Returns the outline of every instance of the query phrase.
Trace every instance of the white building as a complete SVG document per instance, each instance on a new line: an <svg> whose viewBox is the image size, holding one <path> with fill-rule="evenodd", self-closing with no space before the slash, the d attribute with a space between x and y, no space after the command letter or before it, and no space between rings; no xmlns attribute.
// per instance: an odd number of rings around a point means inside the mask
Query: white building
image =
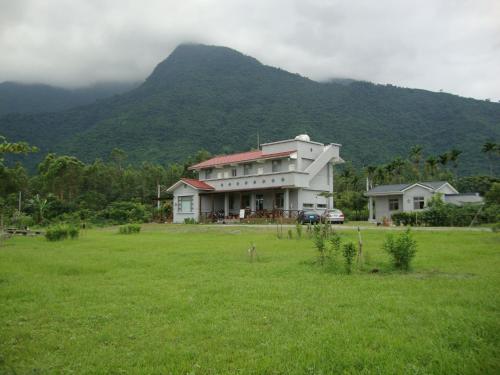
<svg viewBox="0 0 500 375"><path fill-rule="evenodd" d="M427 206L429 199L435 194L440 193L444 202L460 205L468 203L479 204L484 201L477 193L461 194L450 184L445 181L430 181L428 182L419 182L410 184L382 185L372 188L364 194L369 197L369 221L376 222L381 222L385 218L390 219L393 214L399 212L412 212L424 210Z"/></svg>
<svg viewBox="0 0 500 375"><path fill-rule="evenodd" d="M292 139L262 144L259 150L215 157L190 167L198 173L198 179L181 179L166 191L173 193L173 217L175 223L182 223L187 218L198 221L220 212L226 217L239 217L241 210L245 210L245 216L294 215L299 211L311 209L321 211L333 207L333 198L323 193L333 193L333 164L344 163L339 154L341 145L337 144L324 144L311 141L307 135L301 135Z"/></svg>

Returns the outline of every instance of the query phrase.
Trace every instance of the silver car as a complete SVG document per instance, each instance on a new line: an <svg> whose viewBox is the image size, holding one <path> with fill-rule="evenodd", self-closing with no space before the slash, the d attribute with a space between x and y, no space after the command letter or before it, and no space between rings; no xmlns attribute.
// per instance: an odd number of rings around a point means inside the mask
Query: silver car
<svg viewBox="0 0 500 375"><path fill-rule="evenodd" d="M329 223L336 223L343 224L344 222L344 215L342 211L338 209L332 209L325 211L325 212L323 216L323 220Z"/></svg>

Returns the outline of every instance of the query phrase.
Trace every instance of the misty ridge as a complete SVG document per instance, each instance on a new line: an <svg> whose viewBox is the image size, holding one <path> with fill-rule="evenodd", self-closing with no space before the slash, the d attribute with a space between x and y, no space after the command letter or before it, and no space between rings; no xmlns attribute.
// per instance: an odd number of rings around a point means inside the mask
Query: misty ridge
<svg viewBox="0 0 500 375"><path fill-rule="evenodd" d="M38 95L46 86L16 86L18 95L14 102L21 113L4 114L0 119L0 133L12 140L23 140L39 147L41 152L23 159L29 165L34 166L43 154L50 152L75 155L85 161L108 158L112 148L124 149L131 163L152 162L165 163L180 162L203 148L213 153L244 151L255 146L256 133L260 134L262 141L282 139L306 132L314 138L343 144L343 155L357 165L362 166L374 162L384 162L398 155L406 155L411 145L422 144L427 154L447 151L451 144L463 151L460 173L484 171L486 167L480 150L482 144L500 137L500 104L464 98L454 95L346 79L331 79L325 82L318 82L285 70L261 64L258 60L229 48L197 44L183 44L176 48L164 61L160 62L142 84L120 84L91 89L74 90L69 96L66 89L49 89L53 94ZM24 96L22 88L30 100L18 100ZM66 101L57 100L66 95ZM43 105L45 98L49 104Z"/></svg>

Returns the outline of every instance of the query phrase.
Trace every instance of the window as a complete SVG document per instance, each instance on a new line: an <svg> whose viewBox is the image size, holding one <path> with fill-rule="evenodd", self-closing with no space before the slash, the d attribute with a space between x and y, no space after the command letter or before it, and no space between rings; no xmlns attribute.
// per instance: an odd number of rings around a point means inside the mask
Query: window
<svg viewBox="0 0 500 375"><path fill-rule="evenodd" d="M236 168L232 168L231 173L232 177L236 177L237 175L237 170Z"/></svg>
<svg viewBox="0 0 500 375"><path fill-rule="evenodd" d="M194 211L193 204L193 196L179 196L178 199L178 212L181 213L189 213Z"/></svg>
<svg viewBox="0 0 500 375"><path fill-rule="evenodd" d="M248 175L251 174L251 169L252 165L250 164L244 164L243 167L243 171L244 175Z"/></svg>
<svg viewBox="0 0 500 375"><path fill-rule="evenodd" d="M263 174L263 167L258 167L257 170L257 174Z"/></svg>
<svg viewBox="0 0 500 375"><path fill-rule="evenodd" d="M327 205L325 204L318 204L315 206L319 209L326 209L327 207Z"/></svg>
<svg viewBox="0 0 500 375"><path fill-rule="evenodd" d="M276 193L275 198L275 207L279 209L283 209L284 207L284 193Z"/></svg>
<svg viewBox="0 0 500 375"><path fill-rule="evenodd" d="M281 170L281 166L282 160L272 160L272 172L280 172Z"/></svg>
<svg viewBox="0 0 500 375"><path fill-rule="evenodd" d="M249 208L250 206L250 195L246 194L241 196L241 208Z"/></svg>
<svg viewBox="0 0 500 375"><path fill-rule="evenodd" d="M212 171L214 170L210 169L206 169L205 172L205 179L211 179L212 177Z"/></svg>
<svg viewBox="0 0 500 375"><path fill-rule="evenodd" d="M257 194L256 197L256 210L259 211L264 209L264 199L262 194Z"/></svg>
<svg viewBox="0 0 500 375"><path fill-rule="evenodd" d="M397 198L389 198L389 210L391 211L395 211L399 210L399 199Z"/></svg>
<svg viewBox="0 0 500 375"><path fill-rule="evenodd" d="M415 210L424 209L425 205L425 201L424 197L414 197L413 200L413 207Z"/></svg>
<svg viewBox="0 0 500 375"><path fill-rule="evenodd" d="M314 204L310 203L303 203L303 208L313 208L314 206Z"/></svg>
<svg viewBox="0 0 500 375"><path fill-rule="evenodd" d="M229 177L229 173L230 172L226 171L224 173L224 178L228 178Z"/></svg>
<svg viewBox="0 0 500 375"><path fill-rule="evenodd" d="M220 179L222 178L222 172L217 172L217 178Z"/></svg>

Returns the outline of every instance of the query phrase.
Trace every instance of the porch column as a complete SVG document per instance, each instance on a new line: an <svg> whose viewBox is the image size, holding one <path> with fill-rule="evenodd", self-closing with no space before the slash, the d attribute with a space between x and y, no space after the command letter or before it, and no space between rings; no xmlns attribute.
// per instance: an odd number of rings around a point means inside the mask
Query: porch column
<svg viewBox="0 0 500 375"><path fill-rule="evenodd" d="M252 192L251 194L250 205L251 211L254 213L256 210L256 199L255 192Z"/></svg>
<svg viewBox="0 0 500 375"><path fill-rule="evenodd" d="M373 199L370 195L368 203L369 216L369 220L367 221L372 222L373 220Z"/></svg>
<svg viewBox="0 0 500 375"><path fill-rule="evenodd" d="M224 193L224 216L227 217L229 216L229 193L225 192L227 193Z"/></svg>
<svg viewBox="0 0 500 375"><path fill-rule="evenodd" d="M290 208L289 201L289 189L285 189L284 194L284 217L288 217L290 216L289 213Z"/></svg>

